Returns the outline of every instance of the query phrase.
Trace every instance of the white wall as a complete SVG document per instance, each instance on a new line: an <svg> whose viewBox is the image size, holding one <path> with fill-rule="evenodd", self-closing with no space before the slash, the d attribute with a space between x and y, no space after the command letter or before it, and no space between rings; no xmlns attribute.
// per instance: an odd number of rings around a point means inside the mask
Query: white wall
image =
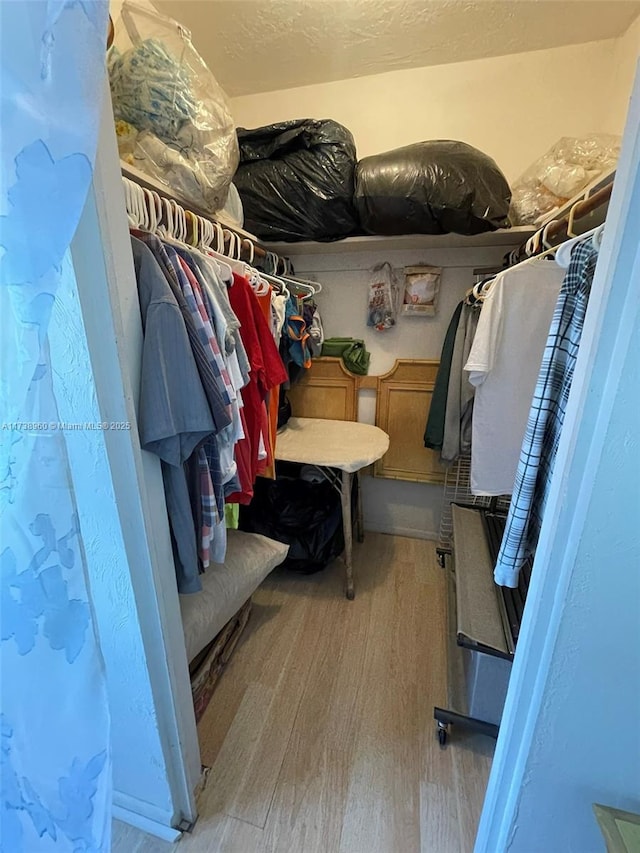
<svg viewBox="0 0 640 853"><path fill-rule="evenodd" d="M380 375L391 369L397 358L439 359L445 333L456 304L473 282L473 267L501 264L504 249L452 249L372 252L333 253L328 245L325 253L294 257L295 271L302 276L313 276L322 282L323 290L317 299L323 319L326 337L343 336L362 338L371 354L370 375ZM427 318L399 316L397 326L382 333L366 326L366 311L370 268L384 260L400 271L405 266L422 262L444 267L436 316ZM426 538L436 538L439 530L443 493L442 486L367 477L362 480L365 528L369 530ZM362 391L359 403L359 420L371 423L375 422L375 392Z"/></svg>
<svg viewBox="0 0 640 853"><path fill-rule="evenodd" d="M333 118L353 131L359 158L422 140L448 138L463 140L493 157L511 182L561 136L586 134L595 131L622 132L623 118L621 106L611 107L613 73L617 67L619 49L626 55L629 48L618 39L390 73L235 98L230 102L237 126L256 127L277 121L302 117ZM633 79L626 62L617 82L625 100Z"/></svg>
<svg viewBox="0 0 640 853"><path fill-rule="evenodd" d="M610 99L605 124L609 128L623 127L628 109L632 86L635 75L638 58L640 54L640 17L638 17L623 36L615 41L613 73L610 82Z"/></svg>
<svg viewBox="0 0 640 853"><path fill-rule="evenodd" d="M156 711L114 490L103 431L87 429L67 432L65 436L77 502L79 520L90 578L90 591L106 670L111 726L111 748L113 760L113 784L116 800L143 801L147 817L169 823L174 815ZM94 379L71 260L67 257L63 266L65 273L56 301L50 329L54 384L61 421L71 423L100 423L103 418L96 402ZM121 435L123 442L130 438L125 430Z"/></svg>
<svg viewBox="0 0 640 853"><path fill-rule="evenodd" d="M158 458L140 449L136 418L142 347L142 329L110 99L105 84L105 96L93 182L71 249L77 286L61 294L61 307L51 324L61 421L130 423L130 429L80 430L67 433L67 445L86 555L92 601L106 669L110 712L115 817L172 841L180 834L173 828L196 818L194 790L200 776L200 758L163 486Z"/></svg>

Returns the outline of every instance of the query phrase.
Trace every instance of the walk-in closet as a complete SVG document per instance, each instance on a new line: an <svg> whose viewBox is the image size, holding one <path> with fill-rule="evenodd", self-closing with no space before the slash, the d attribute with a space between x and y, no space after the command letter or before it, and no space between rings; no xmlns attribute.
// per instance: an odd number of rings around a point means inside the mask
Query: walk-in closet
<svg viewBox="0 0 640 853"><path fill-rule="evenodd" d="M637 431L638 215L640 208L640 88L635 79L640 43L640 3L629 0L379 0L115 0L50 12L43 37L42 81L56 70L56 26L67 27L59 44L73 44L72 13L102 33L105 67L85 50L86 91L97 152L77 228L54 266L61 278L33 385L50 370L55 404L47 418L64 452L75 508L73 526L86 576L86 624L94 626L108 748L82 765L83 734L70 775L83 802L83 835L51 805L47 824L34 805L47 797L18 767L16 714L3 726L14 787L7 805L19 853L32 833L114 853L580 853L631 849L640 819L636 627L640 624ZM3 643L15 645L17 666L29 645L17 616L50 554L58 554L69 591L73 561L34 509L35 522L16 522L12 529L50 544L29 562L29 581L7 565L12 622ZM62 628L75 612L56 603L57 630L30 597L30 615L72 665L75 653ZM49 160L36 150L15 159L18 178L44 172ZM71 172L76 143L50 156ZM103 815L92 836L87 815Z"/></svg>

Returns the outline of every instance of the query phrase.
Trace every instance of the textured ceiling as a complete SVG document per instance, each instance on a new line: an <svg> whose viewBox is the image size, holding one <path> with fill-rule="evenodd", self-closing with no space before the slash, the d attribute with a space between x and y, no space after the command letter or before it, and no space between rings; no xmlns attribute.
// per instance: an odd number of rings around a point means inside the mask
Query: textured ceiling
<svg viewBox="0 0 640 853"><path fill-rule="evenodd" d="M193 42L230 97L368 75L393 70L448 63L610 38L620 36L640 12L640 3L629 0L155 0L156 6L191 30Z"/></svg>

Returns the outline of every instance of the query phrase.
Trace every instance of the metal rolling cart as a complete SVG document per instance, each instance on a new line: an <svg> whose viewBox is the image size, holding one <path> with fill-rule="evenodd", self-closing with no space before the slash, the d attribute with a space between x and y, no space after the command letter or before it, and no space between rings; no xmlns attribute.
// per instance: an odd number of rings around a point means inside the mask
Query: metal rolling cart
<svg viewBox="0 0 640 853"><path fill-rule="evenodd" d="M437 549L440 564L447 573L448 629L448 708L434 707L439 743L444 747L447 743L450 725L460 726L493 737L497 737L531 573L531 560L521 571L518 589L498 587L493 580L493 571L505 527L508 499L485 499L473 503L469 493L470 501L450 502L444 523L450 527L449 542L442 541ZM462 499L466 487L458 472L455 494Z"/></svg>

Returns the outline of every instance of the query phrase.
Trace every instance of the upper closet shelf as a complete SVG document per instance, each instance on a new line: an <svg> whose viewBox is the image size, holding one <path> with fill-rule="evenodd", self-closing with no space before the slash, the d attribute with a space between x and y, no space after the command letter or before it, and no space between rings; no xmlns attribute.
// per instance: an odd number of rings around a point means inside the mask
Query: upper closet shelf
<svg viewBox="0 0 640 853"><path fill-rule="evenodd" d="M291 257L302 255L323 254L334 254L396 250L452 248L503 247L508 250L517 247L535 233L537 229L533 226L518 226L508 229L502 229L471 236L455 234L430 235L416 234L393 236L372 236L354 237L328 243L311 241L291 242L265 242L266 247L279 254Z"/></svg>

